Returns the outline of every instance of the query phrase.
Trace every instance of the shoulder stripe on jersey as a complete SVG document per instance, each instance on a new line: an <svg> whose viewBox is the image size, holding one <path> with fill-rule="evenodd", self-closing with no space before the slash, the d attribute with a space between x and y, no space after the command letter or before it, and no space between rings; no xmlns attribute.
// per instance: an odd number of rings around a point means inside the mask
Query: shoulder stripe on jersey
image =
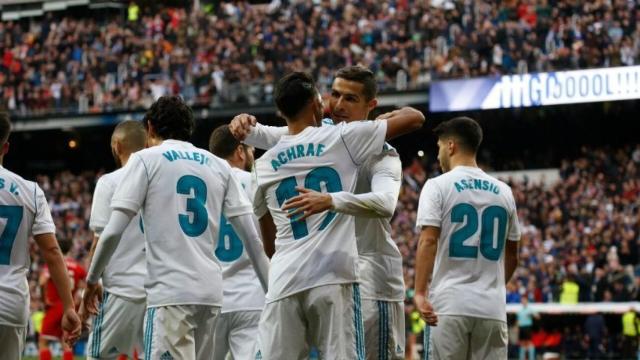
<svg viewBox="0 0 640 360"><path fill-rule="evenodd" d="M142 158L143 157L139 157L140 161L143 165L145 169L145 172L147 176L148 182L150 179L148 169Z"/></svg>
<svg viewBox="0 0 640 360"><path fill-rule="evenodd" d="M340 133L340 137L351 160L356 166L360 166L354 159L351 153L350 152L348 147L342 135L342 133Z"/></svg>
<svg viewBox="0 0 640 360"><path fill-rule="evenodd" d="M34 200L35 217L37 218L38 211L37 200L37 186L38 188L37 182L34 182Z"/></svg>

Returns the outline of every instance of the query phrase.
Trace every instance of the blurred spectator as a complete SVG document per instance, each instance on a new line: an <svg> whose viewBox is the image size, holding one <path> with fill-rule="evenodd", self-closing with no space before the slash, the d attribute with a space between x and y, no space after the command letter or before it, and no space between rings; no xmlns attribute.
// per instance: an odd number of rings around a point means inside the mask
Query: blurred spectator
<svg viewBox="0 0 640 360"><path fill-rule="evenodd" d="M241 1L220 1L196 10L155 6L143 8L131 1L126 12L116 15L87 12L79 19L60 12L47 13L43 18L3 22L0 26L0 96L3 106L18 114L58 112L97 112L144 108L160 94L180 94L193 105L216 106L224 104L270 102L274 80L293 69L311 71L324 89L337 69L346 65L361 64L374 70L381 90L401 90L426 87L432 79L481 76L596 67L629 66L640 63L640 29L637 25L640 7L637 1L531 0L507 1L458 1L436 2L418 0L396 1L299 1L275 2L268 6Z"/></svg>

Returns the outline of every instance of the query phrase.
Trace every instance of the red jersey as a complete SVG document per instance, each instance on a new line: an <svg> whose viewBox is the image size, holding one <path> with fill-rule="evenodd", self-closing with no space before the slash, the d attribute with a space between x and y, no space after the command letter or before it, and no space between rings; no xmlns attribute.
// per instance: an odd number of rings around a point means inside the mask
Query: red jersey
<svg viewBox="0 0 640 360"><path fill-rule="evenodd" d="M74 260L69 258L64 258L65 262L70 279L71 283L72 291L74 297L77 290L77 284L85 280L87 274L85 268L78 263ZM45 288L45 303L48 305L52 305L60 303L61 301L54 283L50 277L49 271L47 266L45 265L44 271L44 275L48 277L48 279Z"/></svg>

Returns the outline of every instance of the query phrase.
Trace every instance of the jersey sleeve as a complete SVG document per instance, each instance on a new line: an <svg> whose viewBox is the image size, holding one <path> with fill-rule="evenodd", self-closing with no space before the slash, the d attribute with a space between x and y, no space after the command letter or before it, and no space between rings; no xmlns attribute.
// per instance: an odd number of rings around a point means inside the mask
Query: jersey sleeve
<svg viewBox="0 0 640 360"><path fill-rule="evenodd" d="M442 195L436 182L432 180L428 180L423 187L420 197L418 207L417 218L416 223L417 227L430 226L441 227L443 207L442 204Z"/></svg>
<svg viewBox="0 0 640 360"><path fill-rule="evenodd" d="M130 157L123 170L122 180L115 190L111 203L111 208L114 209L128 210L137 213L142 206L147 193L149 183L149 179L146 166L140 156L134 153Z"/></svg>
<svg viewBox="0 0 640 360"><path fill-rule="evenodd" d="M227 219L238 216L252 213L252 206L243 189L241 184L229 167L228 175L227 188L225 193L225 197L223 205L223 213Z"/></svg>
<svg viewBox="0 0 640 360"><path fill-rule="evenodd" d="M111 211L110 206L114 191L114 187L103 175L97 182L94 192L89 225L91 230L99 234L104 228L108 222Z"/></svg>
<svg viewBox="0 0 640 360"><path fill-rule="evenodd" d="M515 201L510 190L509 194L510 194L511 209L509 217L509 226L507 239L511 241L519 241L521 237L521 233L519 221L517 212L517 208L515 204Z"/></svg>
<svg viewBox="0 0 640 360"><path fill-rule="evenodd" d="M387 127L387 122L383 120L379 121L360 121L342 125L340 128L340 135L353 163L357 166L361 165L368 157L379 154L383 151Z"/></svg>
<svg viewBox="0 0 640 360"><path fill-rule="evenodd" d="M243 143L254 147L260 149L267 150L271 148L277 144L281 136L288 134L288 126L281 127L267 126L257 123L255 127L252 127L249 133Z"/></svg>
<svg viewBox="0 0 640 360"><path fill-rule="evenodd" d="M35 216L33 224L31 229L32 235L38 235L42 234L55 233L55 225L52 218L50 209L43 191L38 185L34 183L35 188L34 191L35 199L34 199L36 207L35 210Z"/></svg>
<svg viewBox="0 0 640 360"><path fill-rule="evenodd" d="M252 201L253 205L253 212L259 220L261 218L270 210L267 206L267 199L266 199L263 187L258 185L258 175L254 169L252 173L253 195Z"/></svg>

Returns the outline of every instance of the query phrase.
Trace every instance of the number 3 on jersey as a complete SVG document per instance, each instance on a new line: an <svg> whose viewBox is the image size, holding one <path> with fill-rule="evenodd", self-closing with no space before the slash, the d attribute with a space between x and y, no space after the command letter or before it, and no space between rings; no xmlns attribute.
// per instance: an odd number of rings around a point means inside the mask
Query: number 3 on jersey
<svg viewBox="0 0 640 360"><path fill-rule="evenodd" d="M451 213L451 223L462 223L466 221L464 226L453 233L450 239L449 252L449 257L466 258L478 258L478 246L465 245L463 242L473 236L477 232L479 224L481 226L480 235L480 253L487 259L493 261L499 260L505 244L508 214L504 208L499 206L490 206L483 211L481 217L481 225L478 221L478 211L471 205L467 203L461 203L454 206ZM495 225L497 219L497 243L494 248Z"/></svg>
<svg viewBox="0 0 640 360"><path fill-rule="evenodd" d="M305 178L304 188L315 190L319 192L322 191L321 184L324 183L328 193L342 191L341 179L337 171L329 167L320 167L309 172ZM295 177L290 177L283 180L276 189L276 196L280 207L290 198L299 195L296 189L297 183ZM298 221L293 218L290 221L295 241L308 236L307 220ZM325 229L328 224L332 221L336 214L333 212L329 211L323 221L319 229L321 231Z"/></svg>
<svg viewBox="0 0 640 360"><path fill-rule="evenodd" d="M178 219L181 229L187 236L194 237L200 236L206 229L208 225L208 213L205 205L207 196L207 187L203 180L195 176L189 175L185 175L178 180L176 188L177 193L184 195L191 196L193 191L193 197L188 197L186 203L186 211L192 213L191 217L187 214L179 214Z"/></svg>

